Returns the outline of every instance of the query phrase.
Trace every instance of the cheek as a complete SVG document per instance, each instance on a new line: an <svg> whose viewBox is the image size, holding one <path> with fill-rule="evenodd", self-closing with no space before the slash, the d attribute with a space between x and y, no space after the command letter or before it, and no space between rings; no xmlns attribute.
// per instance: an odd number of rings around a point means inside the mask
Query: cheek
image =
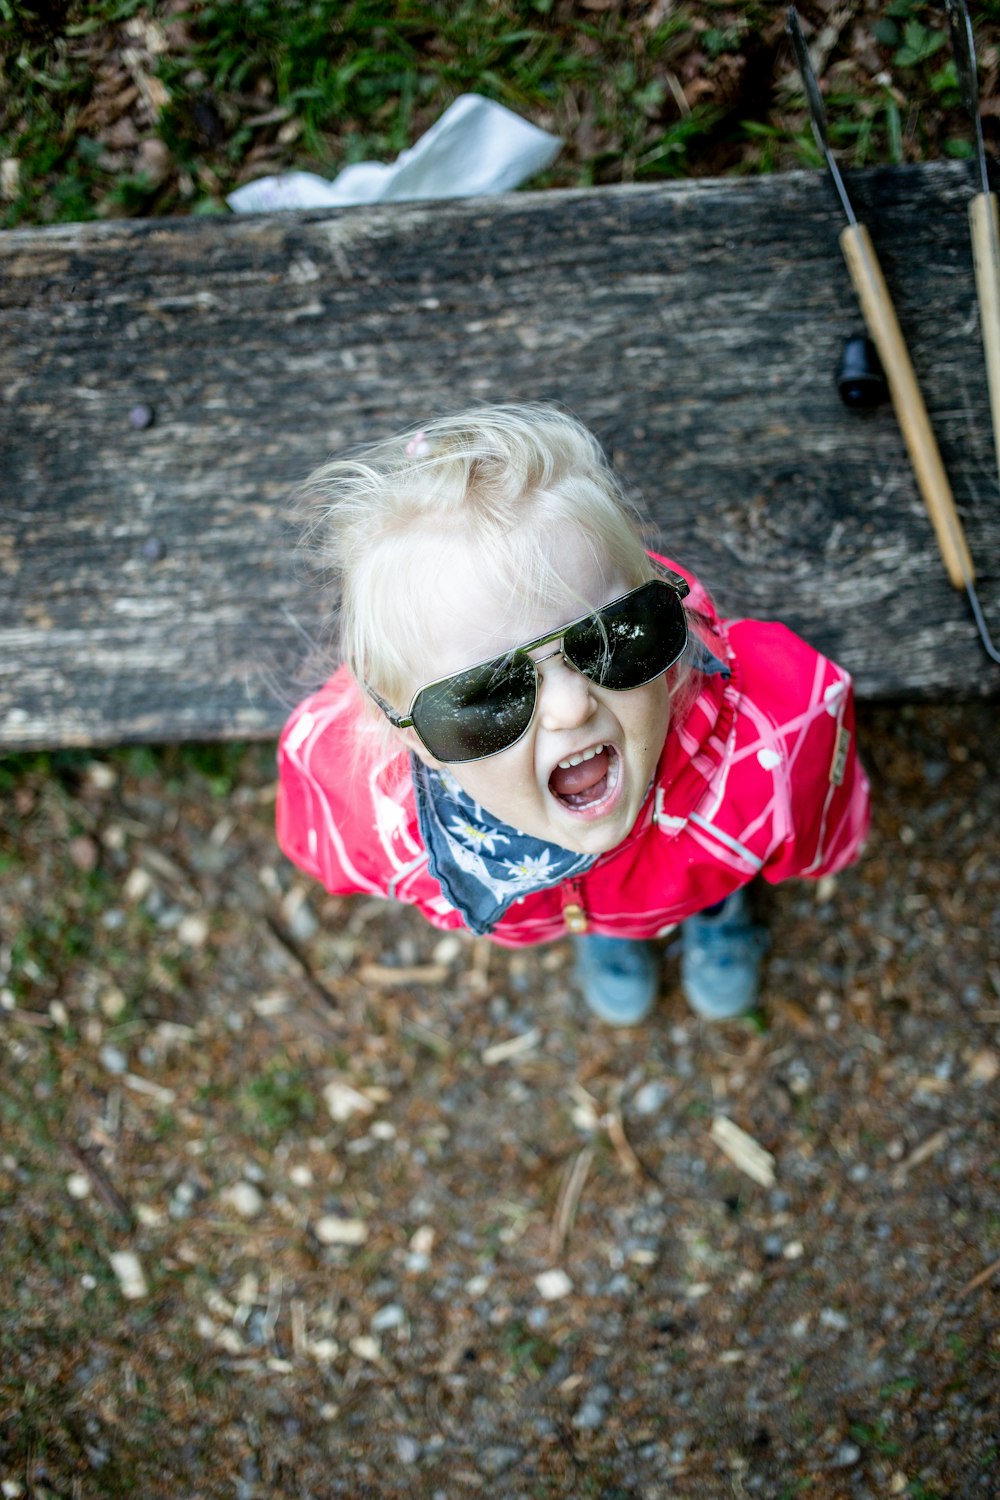
<svg viewBox="0 0 1000 1500"><path fill-rule="evenodd" d="M534 778L530 755L526 758L521 744L482 761L448 766L449 770L463 790L495 817L503 821L511 821L513 812L523 803L523 798L534 785Z"/></svg>
<svg viewBox="0 0 1000 1500"><path fill-rule="evenodd" d="M665 738L670 719L670 696L665 680L661 678L637 691L642 700L636 703L629 715L630 723L629 728L637 748L641 747L644 754L658 756Z"/></svg>

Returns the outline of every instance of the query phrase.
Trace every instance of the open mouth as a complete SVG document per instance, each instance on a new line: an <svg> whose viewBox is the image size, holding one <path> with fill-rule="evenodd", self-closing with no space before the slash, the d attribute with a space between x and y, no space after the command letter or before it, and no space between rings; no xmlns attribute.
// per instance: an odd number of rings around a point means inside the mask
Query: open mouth
<svg viewBox="0 0 1000 1500"><path fill-rule="evenodd" d="M559 763L549 778L549 789L559 802L572 811L581 811L595 808L604 801L615 788L619 778L620 764L617 752L611 745L598 745Z"/></svg>

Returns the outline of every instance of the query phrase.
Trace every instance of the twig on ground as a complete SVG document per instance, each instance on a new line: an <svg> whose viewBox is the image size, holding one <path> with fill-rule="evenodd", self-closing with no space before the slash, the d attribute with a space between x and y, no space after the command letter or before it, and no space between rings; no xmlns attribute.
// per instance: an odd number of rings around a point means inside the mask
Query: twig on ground
<svg viewBox="0 0 1000 1500"><path fill-rule="evenodd" d="M572 1229L583 1188L595 1154L593 1142L582 1147L564 1171L549 1241L549 1257L554 1260L561 1255Z"/></svg>
<svg viewBox="0 0 1000 1500"><path fill-rule="evenodd" d="M945 1128L935 1132L915 1148L892 1172L891 1180L894 1185L900 1185L912 1168L919 1165L947 1145L952 1135L951 1129Z"/></svg>
<svg viewBox="0 0 1000 1500"><path fill-rule="evenodd" d="M607 1111L602 1122L607 1130L609 1137L624 1170L630 1176L642 1177L647 1175L645 1170L630 1144L625 1133L620 1106L616 1104Z"/></svg>
<svg viewBox="0 0 1000 1500"><path fill-rule="evenodd" d="M356 977L361 983L378 988L410 984L430 986L442 984L449 976L450 971L447 966L440 964L412 965L395 967L376 963L366 963L359 969Z"/></svg>
<svg viewBox="0 0 1000 1500"><path fill-rule="evenodd" d="M266 929L279 947L292 960L315 995L332 1011L339 1012L341 1008L338 1001L317 976L308 960L296 942L268 912L263 917Z"/></svg>
<svg viewBox="0 0 1000 1500"><path fill-rule="evenodd" d="M969 1280L957 1293L958 1298L962 1298L986 1283L1000 1270L1000 1258L998 1258Z"/></svg>
<svg viewBox="0 0 1000 1500"><path fill-rule="evenodd" d="M134 1217L131 1207L114 1185L105 1171L93 1158L91 1154L72 1142L63 1142L65 1152L83 1171L91 1183L97 1197L115 1218L123 1229L131 1231L134 1226Z"/></svg>

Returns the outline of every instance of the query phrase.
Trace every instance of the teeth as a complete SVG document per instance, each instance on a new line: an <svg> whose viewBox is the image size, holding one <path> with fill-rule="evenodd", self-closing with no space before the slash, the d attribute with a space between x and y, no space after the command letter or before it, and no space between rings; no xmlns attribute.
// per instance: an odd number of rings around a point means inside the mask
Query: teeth
<svg viewBox="0 0 1000 1500"><path fill-rule="evenodd" d="M579 754L574 755L558 763L559 768L566 769L576 766L595 757L603 751L605 747L602 743Z"/></svg>

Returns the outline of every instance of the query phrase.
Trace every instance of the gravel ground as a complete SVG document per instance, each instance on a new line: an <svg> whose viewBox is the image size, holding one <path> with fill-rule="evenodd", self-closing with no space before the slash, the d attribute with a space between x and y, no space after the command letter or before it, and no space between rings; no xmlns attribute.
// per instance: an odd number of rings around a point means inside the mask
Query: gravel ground
<svg viewBox="0 0 1000 1500"><path fill-rule="evenodd" d="M860 731L875 790L875 826L865 858L838 879L765 891L761 903L773 937L759 1019L709 1027L686 1011L668 944L661 1004L645 1027L614 1034L588 1018L573 988L566 944L514 954L434 932L412 913L367 901L336 901L303 884L272 843L273 748L133 751L0 762L0 983L4 1134L0 1154L0 1478L3 1496L460 1496L481 1491L501 1497L986 1497L998 1495L1000 1211L997 1099L1000 1009L995 705L865 710Z"/></svg>

